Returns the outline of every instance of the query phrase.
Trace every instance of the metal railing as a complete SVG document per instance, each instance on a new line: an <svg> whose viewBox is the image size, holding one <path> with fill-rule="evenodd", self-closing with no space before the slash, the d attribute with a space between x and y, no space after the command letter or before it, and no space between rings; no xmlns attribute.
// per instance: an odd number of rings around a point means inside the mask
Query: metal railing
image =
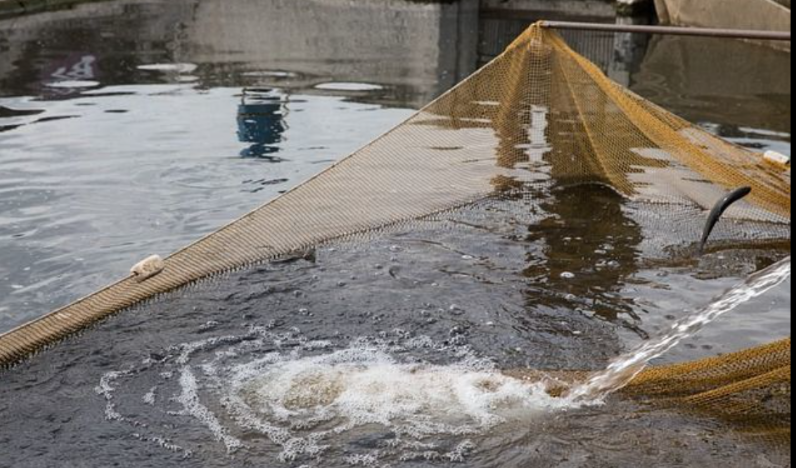
<svg viewBox="0 0 796 468"><path fill-rule="evenodd" d="M578 30L599 31L619 33L636 33L670 35L726 38L779 41L791 41L791 32L748 30L720 29L664 26L636 25L609 24L555 21L541 21L542 27L561 30Z"/></svg>

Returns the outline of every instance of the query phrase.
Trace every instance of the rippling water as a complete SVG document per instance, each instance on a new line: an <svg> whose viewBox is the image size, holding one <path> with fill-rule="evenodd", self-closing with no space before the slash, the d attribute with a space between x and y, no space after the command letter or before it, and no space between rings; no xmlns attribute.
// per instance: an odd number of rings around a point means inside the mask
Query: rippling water
<svg viewBox="0 0 796 468"><path fill-rule="evenodd" d="M332 245L317 251L317 261L256 266L181 290L121 315L2 376L0 386L0 441L11 464L111 464L120 460L135 466L227 466L231 463L292 467L431 466L525 467L530 466L663 466L675 459L694 466L766 466L768 458L714 426L669 412L638 409L628 402L610 401L602 408L581 407L550 398L543 388L505 376L510 369L599 370L628 348L666 332L677 321L747 275L780 259L787 249L721 251L703 259L647 264L645 251L661 234L637 218L640 209L603 187L530 187L514 199L492 200L423 222L406 231L384 233L367 245ZM314 2L314 11L293 0L159 0L91 3L69 10L0 22L0 332L110 283L145 255L169 253L293 187L396 124L499 52L529 21L470 13L456 5L393 1L389 10L348 2ZM627 61L615 52L613 35L570 35L568 39L622 84L722 136L751 147L790 153L790 56L740 43L677 38L637 39ZM772 341L790 328L790 281L690 338L655 363L697 358Z"/></svg>
<svg viewBox="0 0 796 468"><path fill-rule="evenodd" d="M106 399L106 418L136 428L139 438L189 458L193 453L143 421L153 415L127 415L122 408L129 405L130 389L147 374L154 374L155 384L140 398L156 413L172 406L169 415L192 417L232 454L239 450L273 452L273 457L288 465L321 459L320 464L375 465L394 460L463 462L468 454L478 447L472 440L509 423L525 423L546 412L575 406L546 394L544 384L530 384L502 375L493 362L479 356L467 346L433 341L429 338L397 333L378 338L358 338L340 350L332 341L312 341L294 333L278 334L265 327L254 327L242 335L217 337L173 346L168 353L148 359L136 368L105 373L95 391ZM342 440L355 441L365 436L374 442L340 451ZM238 433L250 434L244 441Z"/></svg>
<svg viewBox="0 0 796 468"><path fill-rule="evenodd" d="M224 275L169 294L117 316L2 375L0 397L0 442L9 447L7 459L23 467L29 459L76 464L88 452L97 467L119 460L142 466L226 466L232 463L290 467L347 468L360 466L433 467L456 463L469 467L566 466L572 459L582 466L665 466L674 456L686 466L749 466L774 460L772 452L760 450L712 421L674 412L637 407L631 402L612 400L594 407L548 396L546 385L555 384L555 372L536 384L510 377L513 370L600 370L630 345L663 332L688 313L676 304L705 304L750 271L784 255L781 251L732 249L676 264L645 263L642 241L648 233L619 195L601 187L586 186L534 192L534 197L488 200L397 231L384 232L366 243L336 243L317 250L314 262L305 260L263 265ZM747 341L781 339L784 310L760 299L748 302L736 316L754 315L756 323L745 332ZM690 358L746 344L725 320L721 340L692 337L681 355ZM610 236L583 237L595 216L613 221ZM573 210L571 199L590 199L594 204Z"/></svg>
<svg viewBox="0 0 796 468"><path fill-rule="evenodd" d="M66 100L42 102L31 98L0 98L0 105L20 111L42 111L33 116L8 119L21 127L0 135L2 147L0 186L2 261L0 265L0 293L7 297L0 306L0 327L6 328L61 304L77 295L91 292L124 272L137 258L154 253L164 255L206 234L311 176L384 131L410 113L406 110L356 103L334 96L289 94L275 89L265 96L242 96L240 88L197 89L193 84L104 86Z"/></svg>
<svg viewBox="0 0 796 468"><path fill-rule="evenodd" d="M104 373L95 392L105 399L105 420L127 426L139 440L188 459L194 455L181 434L159 432L164 417L178 427L180 418L190 418L231 455L240 451L249 456L272 458L287 466L390 466L394 463L477 463L489 438L511 440L510 431L533 435L532 426L604 403L608 396L626 386L652 359L658 358L721 316L762 296L791 276L789 258L765 270L702 309L678 321L671 331L616 360L587 382L572 387L566 396L553 397L549 389L563 384L544 372L535 380L519 380L503 373L496 359L484 356L467 344L467 332L451 330L452 339L441 341L403 329L379 332L377 336L353 338L348 343L338 339L315 340L302 336L298 328L280 334L276 322L263 326L251 326L244 332L177 344L144 359L140 364ZM210 332L220 324L210 321L201 328ZM309 309L299 309L299 315L311 316ZM485 452L500 456L500 450Z"/></svg>
<svg viewBox="0 0 796 468"><path fill-rule="evenodd" d="M502 48L531 21L479 15L457 4L428 6L399 2L390 13L364 5L355 7L321 3L308 12L285 0L224 2L217 0L119 1L84 4L75 9L0 21L0 298L0 330L5 330L85 295L125 274L131 265L152 253L167 254L289 189L403 120L411 112L462 79ZM790 55L755 48L752 61L748 44L677 39L648 42L638 38L628 61L618 62L612 35L580 35L567 37L575 46L631 88L723 135L748 145L790 152L790 84L788 79ZM701 58L718 53L727 58L706 68ZM736 79L716 82L716 78L737 71Z"/></svg>

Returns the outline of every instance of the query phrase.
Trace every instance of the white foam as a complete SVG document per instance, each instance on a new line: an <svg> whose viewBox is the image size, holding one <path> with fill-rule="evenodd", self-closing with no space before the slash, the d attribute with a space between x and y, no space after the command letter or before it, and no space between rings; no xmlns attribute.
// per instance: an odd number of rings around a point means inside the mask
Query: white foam
<svg viewBox="0 0 796 468"><path fill-rule="evenodd" d="M185 413L194 417L200 421L210 430L217 441L223 442L226 447L228 452L232 452L244 446L239 439L229 435L227 428L223 426L215 415L205 406L200 401L198 393L199 387L195 377L188 366L182 369L180 377L180 384L182 388L182 394L176 399L183 406Z"/></svg>
<svg viewBox="0 0 796 468"><path fill-rule="evenodd" d="M101 377L100 382L95 388L95 392L106 400L105 413L105 419L111 421L124 421L125 419L123 415L117 411L114 401L114 394L115 388L114 383L119 379L128 374L124 372L111 371L106 373Z"/></svg>
<svg viewBox="0 0 796 468"><path fill-rule="evenodd" d="M258 434L278 448L278 461L287 464L312 462L305 466L319 467L340 442L373 434L387 434L375 444L347 450L341 459L353 466L384 466L391 460L425 460L443 463L463 462L476 447L473 441L500 425L514 421L529 424L543 412L569 407L570 401L549 396L543 383L530 384L501 374L490 360L479 357L466 346L443 345L424 337L414 338L399 330L374 338L357 338L343 348L329 341L312 341L292 333L277 335L262 327L252 327L243 335L217 337L170 347L167 356L131 371L105 374L96 391L106 398L108 418L131 425L140 431L147 426L138 423L143 414L127 417L116 409L115 402L130 381L144 374L156 376L161 382L138 399L162 415L192 416L231 453L245 447L241 439L256 440ZM142 440L167 441L163 447L190 453L190 449L157 434L142 433ZM182 408L179 412L168 410L168 405L175 402Z"/></svg>
<svg viewBox="0 0 796 468"><path fill-rule="evenodd" d="M403 364L393 356L407 347L430 347L431 341L419 339L395 348L367 342L356 342L349 348L322 355L300 357L294 352L285 356L275 353L247 364L235 366L231 371L226 402L233 411L239 424L265 434L284 449L282 460L293 460L302 455L314 456L324 451L323 441L366 427L381 426L396 434L395 448L401 450L421 450L425 456L457 461L472 449L472 441L463 441L448 452L439 452L437 446L421 442L432 436L467 436L481 434L509 420L529 419L547 410L563 407L567 402L549 396L542 384L533 385L502 375L488 362L474 356L466 350L453 351L461 360L454 365ZM361 465L372 459L373 452L350 459Z"/></svg>
<svg viewBox="0 0 796 468"><path fill-rule="evenodd" d="M157 387L152 387L149 392L148 392L143 396L143 400L147 405L154 406L156 402L156 397Z"/></svg>

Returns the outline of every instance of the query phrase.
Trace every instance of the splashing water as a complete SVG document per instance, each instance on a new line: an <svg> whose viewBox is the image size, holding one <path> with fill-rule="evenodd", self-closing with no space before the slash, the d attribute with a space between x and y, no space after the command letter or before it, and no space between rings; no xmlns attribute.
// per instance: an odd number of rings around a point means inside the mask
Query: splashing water
<svg viewBox="0 0 796 468"><path fill-rule="evenodd" d="M195 421L228 453L244 452L273 461L272 466L328 467L334 459L337 466L393 466L404 461L448 464L465 461L487 435L529 426L542 415L602 404L606 396L626 386L652 361L721 316L783 283L791 275L789 258L757 274L697 312L676 324L669 333L614 361L607 369L558 398L547 392L562 385L551 378L531 382L504 375L490 359L479 356L465 344L438 343L426 337L414 337L401 330L344 342L307 340L298 330L277 334L268 327L251 327L246 332L176 345L137 364L105 374L95 390L105 399L107 420L127 425L137 439L189 457L194 456L196 445L179 430L185 417ZM163 415L172 421L163 425Z"/></svg>
<svg viewBox="0 0 796 468"><path fill-rule="evenodd" d="M584 384L573 389L568 398L575 403L590 403L602 401L605 397L620 390L630 384L647 366L651 361L666 354L684 340L696 334L706 326L725 314L783 284L791 276L791 259L790 257L752 276L745 282L726 292L709 305L675 324L671 330L659 338L646 343L635 350L617 359L603 371L594 376Z"/></svg>
<svg viewBox="0 0 796 468"><path fill-rule="evenodd" d="M265 454L279 465L312 467L328 466L331 458L350 466L388 466L396 462L421 461L447 463L464 461L477 446L473 440L511 422L523 425L546 412L567 409L570 401L548 395L546 382L527 382L504 375L491 360L476 355L468 346L437 343L428 338L389 334L383 338L359 338L337 345L331 342L307 340L297 334L277 334L255 326L243 335L218 337L174 346L166 353L128 369L106 373L96 391L106 399L107 420L128 425L139 439L191 457L193 452L180 435L156 432L158 414L193 419L230 454L245 449L248 453Z"/></svg>

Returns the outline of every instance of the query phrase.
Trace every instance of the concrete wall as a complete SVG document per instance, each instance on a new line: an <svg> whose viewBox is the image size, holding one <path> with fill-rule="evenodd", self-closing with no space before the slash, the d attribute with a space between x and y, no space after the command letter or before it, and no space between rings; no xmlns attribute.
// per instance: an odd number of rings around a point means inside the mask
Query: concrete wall
<svg viewBox="0 0 796 468"><path fill-rule="evenodd" d="M202 64L197 73L207 86L225 86L231 74L251 72L286 71L296 75L291 80L261 78L257 85L271 85L311 92L316 84L331 81L373 82L387 86L384 104L420 107L476 70L479 32L479 0L463 0L452 3L409 2L404 0L119 0L81 4L72 8L35 15L26 15L0 23L0 85L10 89L11 83L34 82L38 75L76 54L90 53L100 61L104 83L122 82L130 77L112 75L142 56L151 55L151 59ZM39 40L49 41L48 47L58 49L64 57L38 56ZM102 32L112 31L116 45L105 44ZM168 43L171 57L161 57Z"/></svg>
<svg viewBox="0 0 796 468"><path fill-rule="evenodd" d="M56 9L72 7L77 4L90 2L95 0L0 0L0 18L7 17L16 16L24 14Z"/></svg>
<svg viewBox="0 0 796 468"><path fill-rule="evenodd" d="M575 15L584 17L595 16L611 16L615 15L615 8L613 0L481 0L481 9L493 12L504 11L522 12L522 11L545 12L552 14L556 14Z"/></svg>
<svg viewBox="0 0 796 468"><path fill-rule="evenodd" d="M244 62L258 70L287 70L306 76L308 80L321 82L329 78L354 81L370 80L383 84L407 84L423 93L413 98L417 105L427 102L444 90L475 71L477 61L475 44L478 34L478 0L470 0L449 4L421 4L395 0L361 0L354 2L347 0L273 0L266 2L258 0L203 0L198 2L193 21L189 22L185 31L189 47L184 50L184 60L189 62L222 64L226 61ZM353 67L349 58L353 56L360 60ZM385 66L384 57L396 57Z"/></svg>
<svg viewBox="0 0 796 468"><path fill-rule="evenodd" d="M563 13L576 14L580 16L597 16L610 15L614 13L614 0L477 0L483 9L492 10L523 11L548 11L554 13ZM102 0L0 0L0 17L9 16L52 9L69 7L79 3ZM459 0L423 0L415 3L428 5L441 4L450 4L455 3ZM653 0L619 0L634 3L642 2L647 3ZM366 3L370 0L361 0L349 5L355 5L361 3ZM473 3L469 0L461 0L466 3ZM297 0L298 5L304 0ZM789 2L791 0L776 0Z"/></svg>
<svg viewBox="0 0 796 468"><path fill-rule="evenodd" d="M677 25L756 30L791 31L791 21L790 0L724 0L656 0L656 7L663 22Z"/></svg>

